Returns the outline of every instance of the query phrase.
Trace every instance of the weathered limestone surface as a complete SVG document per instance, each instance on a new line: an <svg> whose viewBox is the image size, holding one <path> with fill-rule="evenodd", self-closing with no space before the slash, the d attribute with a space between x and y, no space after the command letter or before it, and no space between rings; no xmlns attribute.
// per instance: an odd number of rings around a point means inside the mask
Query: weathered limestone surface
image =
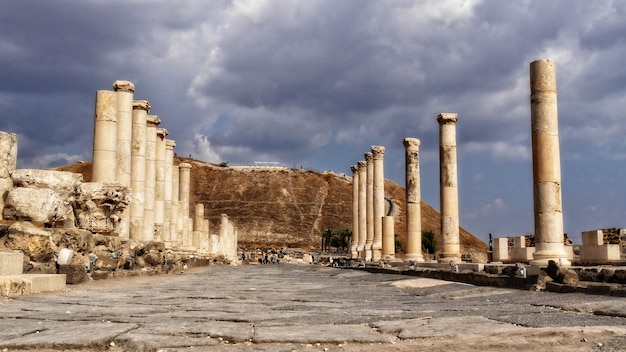
<svg viewBox="0 0 626 352"><path fill-rule="evenodd" d="M385 150L384 146L371 146L373 169L373 227L374 225L372 248L372 260L377 261L381 260L382 248L383 226L382 223L384 215L385 206L384 191L384 167L383 162Z"/></svg>
<svg viewBox="0 0 626 352"><path fill-rule="evenodd" d="M191 245L189 238L191 229L189 225L189 220L190 210L189 206L190 194L190 180L191 164L187 163L182 163L178 165L179 167L179 194L181 206L180 212L180 216L182 221L182 234L183 246L187 247Z"/></svg>
<svg viewBox="0 0 626 352"><path fill-rule="evenodd" d="M4 219L33 221L43 224L52 225L65 221L72 212L71 206L67 205L65 200L60 198L58 194L50 189L42 189L18 187L9 192L6 198L3 214Z"/></svg>
<svg viewBox="0 0 626 352"><path fill-rule="evenodd" d="M443 113L438 115L437 121L439 122L440 130L440 198L441 234L439 240L439 246L438 261L445 262L460 261L461 257L460 249L459 226L458 199L457 168L456 131L457 114L453 113Z"/></svg>
<svg viewBox="0 0 626 352"><path fill-rule="evenodd" d="M163 128L156 128L156 157L155 202L154 216L155 220L155 239L159 241L164 241L165 205L165 180L166 138L168 131Z"/></svg>
<svg viewBox="0 0 626 352"><path fill-rule="evenodd" d="M359 206L358 205L359 213L359 223L358 227L359 233L358 246L357 250L360 258L365 259L365 246L367 235L367 214L366 210L367 206L367 165L366 161L359 161L357 165L358 165L359 182L359 194L358 198Z"/></svg>
<svg viewBox="0 0 626 352"><path fill-rule="evenodd" d="M393 216L384 216L382 219L383 232L382 247L382 259L395 259L395 240L394 236L395 232L394 229L395 221Z"/></svg>
<svg viewBox="0 0 626 352"><path fill-rule="evenodd" d="M117 157L116 153L117 145L117 116L118 112L117 95L115 91L99 90L96 94L93 147L92 160L92 181L97 182L110 182L115 181L117 168Z"/></svg>
<svg viewBox="0 0 626 352"><path fill-rule="evenodd" d="M23 273L23 259L24 255L20 252L14 251L16 252L0 252L0 276L9 275L19 275Z"/></svg>
<svg viewBox="0 0 626 352"><path fill-rule="evenodd" d="M406 214L407 247L405 257L406 260L411 260L423 263L424 259L422 252L421 237L421 198L419 160L419 152L420 140L415 138L405 138L403 142L405 149L405 168Z"/></svg>
<svg viewBox="0 0 626 352"><path fill-rule="evenodd" d="M545 266L551 259L563 265L571 265L564 250L563 235L563 221L561 187L561 178L558 124L556 76L553 61L544 59L535 61L530 64L531 114L534 200L535 244L534 260L530 264Z"/></svg>
<svg viewBox="0 0 626 352"><path fill-rule="evenodd" d="M42 263L46 262L50 262L54 260L57 247L52 238L50 229L44 229L28 222L16 222L9 227L5 245L9 250L18 250L24 253L24 255L29 257L29 260Z"/></svg>
<svg viewBox="0 0 626 352"><path fill-rule="evenodd" d="M164 241L170 245L173 237L173 228L176 227L172 225L173 214L172 206L173 194L173 177L174 167L173 162L174 154L173 150L176 144L174 140L165 139L165 145L164 178Z"/></svg>
<svg viewBox="0 0 626 352"><path fill-rule="evenodd" d="M368 152L364 154L366 162L366 229L365 256L365 261L372 261L372 247L374 236L374 173L373 156L371 152Z"/></svg>
<svg viewBox="0 0 626 352"><path fill-rule="evenodd" d="M143 232L142 240L149 241L154 240L155 234L155 203L156 199L155 195L156 181L156 153L157 127L161 122L158 116L152 115L147 115L146 140L146 168L145 191L144 217Z"/></svg>
<svg viewBox="0 0 626 352"><path fill-rule="evenodd" d="M83 178L81 174L69 172L31 169L17 169L10 174L13 181L14 187L49 189L57 193L60 198L65 199L71 199L73 196L78 186L83 182Z"/></svg>
<svg viewBox="0 0 626 352"><path fill-rule="evenodd" d="M113 234L120 223L122 215L129 205L131 200L129 188L117 182L89 182L81 184L78 188L74 208L76 216L78 228L102 234Z"/></svg>
<svg viewBox="0 0 626 352"><path fill-rule="evenodd" d="M117 133L116 162L116 181L127 187L131 187L131 159L132 137L132 123L133 95L135 88L132 82L122 80L114 81L113 87L117 95L117 107L118 111L117 120ZM130 224L130 209L127 209L122 215L118 229L118 235L122 238L129 238Z"/></svg>
<svg viewBox="0 0 626 352"><path fill-rule="evenodd" d="M10 175L16 168L18 140L16 134L4 132L0 131L0 215L4 206L4 201L8 193L13 187L13 183Z"/></svg>
<svg viewBox="0 0 626 352"><path fill-rule="evenodd" d="M130 239L141 240L143 236L143 221L145 206L145 191L146 169L146 142L147 114L150 108L149 102L144 100L137 100L133 102L133 112L132 120L133 124L132 133L131 166L131 180L132 200L130 208Z"/></svg>
<svg viewBox="0 0 626 352"><path fill-rule="evenodd" d="M352 228L351 251L351 258L358 258L358 250L359 228L359 186L358 165L351 166L352 176L352 221Z"/></svg>

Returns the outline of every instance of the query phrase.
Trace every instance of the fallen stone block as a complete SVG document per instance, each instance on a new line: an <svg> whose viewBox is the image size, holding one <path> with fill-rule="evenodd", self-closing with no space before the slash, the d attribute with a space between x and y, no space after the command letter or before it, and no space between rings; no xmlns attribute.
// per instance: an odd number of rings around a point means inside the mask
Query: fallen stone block
<svg viewBox="0 0 626 352"><path fill-rule="evenodd" d="M38 227L28 222L17 222L9 227L5 245L8 249L21 251L33 261L42 263L53 261L57 247L52 240L51 233L49 230Z"/></svg>
<svg viewBox="0 0 626 352"><path fill-rule="evenodd" d="M9 275L19 275L23 273L23 259L24 255L20 252L0 252L0 276Z"/></svg>
<svg viewBox="0 0 626 352"><path fill-rule="evenodd" d="M33 294L43 292L64 290L67 287L65 283L66 279L65 275L59 274L25 274L21 275L13 275L0 277L0 295L3 296L10 297Z"/></svg>
<svg viewBox="0 0 626 352"><path fill-rule="evenodd" d="M89 277L86 271L85 265L77 264L69 264L65 265L60 265L57 273L66 275L66 284L77 284L88 281Z"/></svg>
<svg viewBox="0 0 626 352"><path fill-rule="evenodd" d="M63 201L73 197L77 188L83 181L82 174L62 171L43 170L35 169L19 169L11 172L11 177L13 181L14 187L42 189L48 189L54 191Z"/></svg>
<svg viewBox="0 0 626 352"><path fill-rule="evenodd" d="M10 191L7 196L5 202L5 207L3 213L5 219L24 221L31 221L51 225L56 223L65 221L68 217L71 207L68 208L65 203L53 190L47 189L21 188L21 187Z"/></svg>

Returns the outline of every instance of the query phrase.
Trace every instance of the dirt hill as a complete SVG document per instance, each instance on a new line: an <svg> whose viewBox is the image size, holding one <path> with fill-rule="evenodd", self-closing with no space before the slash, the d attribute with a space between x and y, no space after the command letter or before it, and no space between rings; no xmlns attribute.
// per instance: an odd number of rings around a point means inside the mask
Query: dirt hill
<svg viewBox="0 0 626 352"><path fill-rule="evenodd" d="M178 158L175 163L186 162L191 163L190 208L193 213L193 205L200 202L205 205L205 216L210 220L211 226L215 227L221 214L227 214L237 227L240 244L251 246L296 247L313 249L321 246L321 232L327 229L340 230L352 228L352 193L351 176L332 173L321 173L307 170L280 168L234 167L221 167L185 158ZM406 244L405 205L405 190L394 182L385 180L386 211L395 217L395 231L401 243ZM460 227L460 235L462 254L471 256L473 261L486 262L488 246ZM431 230L439 236L440 230L440 214L423 201L421 205L423 230ZM91 180L91 163L82 162L58 168L60 170L82 173L86 181Z"/></svg>

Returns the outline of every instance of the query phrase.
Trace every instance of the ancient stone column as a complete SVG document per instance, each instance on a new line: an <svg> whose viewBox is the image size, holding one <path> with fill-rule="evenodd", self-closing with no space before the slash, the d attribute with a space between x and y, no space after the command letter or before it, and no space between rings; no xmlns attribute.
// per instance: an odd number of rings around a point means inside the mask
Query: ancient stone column
<svg viewBox="0 0 626 352"><path fill-rule="evenodd" d="M201 249L202 236L204 231L204 203L197 203L195 206L195 210L194 214L193 225L192 246L197 250Z"/></svg>
<svg viewBox="0 0 626 352"><path fill-rule="evenodd" d="M180 203L179 199L180 179L180 171L178 165L173 165L172 174L172 191L171 214L171 240L173 244L177 245L182 238L181 236L182 228L182 221L180 215Z"/></svg>
<svg viewBox="0 0 626 352"><path fill-rule="evenodd" d="M157 115L147 115L146 142L146 168L145 191L144 220L143 229L144 233L143 238L147 241L153 241L155 237L155 205L156 199L155 195L156 183L156 153L157 127L161 122Z"/></svg>
<svg viewBox="0 0 626 352"><path fill-rule="evenodd" d="M191 244L189 240L190 236L189 220L190 208L189 199L190 201L190 176L191 164L187 163L179 163L180 180L179 193L180 201L182 209L181 215L183 220L183 233L182 237L184 242L182 246L190 246Z"/></svg>
<svg viewBox="0 0 626 352"><path fill-rule="evenodd" d="M394 259L395 255L394 220L394 216L384 216L382 219L382 224L383 230L382 237L382 258L389 260L390 259Z"/></svg>
<svg viewBox="0 0 626 352"><path fill-rule="evenodd" d="M561 188L561 178L558 124L556 78L554 64L551 60L536 60L530 64L532 150L533 162L535 244L534 260L529 264L542 266L547 265L550 259L562 265L571 265L564 249L563 222Z"/></svg>
<svg viewBox="0 0 626 352"><path fill-rule="evenodd" d="M172 209L173 203L173 181L174 167L173 162L174 158L174 154L173 150L176 145L175 141L167 139L165 142L166 147L165 156L165 172L164 170L165 178L164 203L164 241L171 244L172 240L172 228L176 228L173 225L173 213Z"/></svg>
<svg viewBox="0 0 626 352"><path fill-rule="evenodd" d="M366 232L365 255L365 260L370 261L373 259L372 254L372 247L374 236L374 172L373 155L370 151L364 154L367 163L366 170Z"/></svg>
<svg viewBox="0 0 626 352"><path fill-rule="evenodd" d="M143 221L145 206L145 189L146 167L146 142L147 114L150 108L149 102L144 100L137 100L133 102L132 152L131 150L131 188L130 223L130 239L139 240L143 239Z"/></svg>
<svg viewBox="0 0 626 352"><path fill-rule="evenodd" d="M117 142L116 151L116 181L129 188L131 187L131 160L132 138L132 118L134 85L130 81L119 80L112 83L117 96L117 133L116 138ZM126 209L122 214L116 230L120 238L129 238L130 216L130 209Z"/></svg>
<svg viewBox="0 0 626 352"><path fill-rule="evenodd" d="M117 97L115 91L99 90L96 94L95 110L94 133L92 157L92 182L115 182L116 176L117 119Z"/></svg>
<svg viewBox="0 0 626 352"><path fill-rule="evenodd" d="M406 208L406 223L407 243L405 259L418 262L424 262L424 258L422 252L421 237L421 197L420 182L419 159L419 152L420 140L415 138L405 138L403 142L405 149L405 176Z"/></svg>
<svg viewBox="0 0 626 352"><path fill-rule="evenodd" d="M384 191L384 168L383 161L385 150L384 146L372 146L371 151L373 158L373 232L372 255L372 260L377 261L381 259L382 249L382 223L384 215L385 206Z"/></svg>
<svg viewBox="0 0 626 352"><path fill-rule="evenodd" d="M16 169L18 138L16 134L4 132L0 131L0 218L1 220L7 194L13 189L13 184L10 173Z"/></svg>
<svg viewBox="0 0 626 352"><path fill-rule="evenodd" d="M440 203L441 233L439 241L438 261L445 262L460 261L461 257L460 250L459 227L458 198L457 173L456 130L457 114L453 113L440 113L437 118L440 128Z"/></svg>
<svg viewBox="0 0 626 352"><path fill-rule="evenodd" d="M165 174L166 136L168 135L168 131L163 128L156 128L156 169L155 192L155 207L154 212L155 222L155 239L159 241L165 241L165 221L166 217L165 212Z"/></svg>
<svg viewBox="0 0 626 352"><path fill-rule="evenodd" d="M358 164L359 191L358 200L359 223L358 228L359 233L358 240L358 245L357 250L359 253L359 258L365 259L365 247L367 235L367 163L364 161L359 161Z"/></svg>
<svg viewBox="0 0 626 352"><path fill-rule="evenodd" d="M358 250L359 228L359 182L358 165L351 166L352 176L352 221L352 233L351 254L351 258L358 258Z"/></svg>

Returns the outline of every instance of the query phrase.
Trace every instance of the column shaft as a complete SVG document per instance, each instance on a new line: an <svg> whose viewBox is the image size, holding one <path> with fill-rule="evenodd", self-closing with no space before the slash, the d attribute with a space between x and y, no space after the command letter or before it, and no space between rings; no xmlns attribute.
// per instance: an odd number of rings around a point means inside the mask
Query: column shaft
<svg viewBox="0 0 626 352"><path fill-rule="evenodd" d="M173 150L176 144L174 140L166 140L165 143L166 147L165 156L165 172L164 170L165 178L164 203L164 240L171 245L172 239L172 229L174 226L172 225L173 217L172 213L173 185L173 179L174 167L173 162L174 154Z"/></svg>
<svg viewBox="0 0 626 352"><path fill-rule="evenodd" d="M441 232L439 245L438 261L445 262L459 261L461 257L460 250L459 227L458 198L457 171L456 130L457 114L451 113L442 113L437 118L440 128L440 202Z"/></svg>
<svg viewBox="0 0 626 352"><path fill-rule="evenodd" d="M359 181L358 166L356 165L351 166L352 176L352 228L351 251L351 258L358 258L358 250L359 228Z"/></svg>
<svg viewBox="0 0 626 352"><path fill-rule="evenodd" d="M359 234L358 239L358 246L357 250L359 253L359 257L363 259L365 258L365 246L367 234L367 163L364 161L359 161L358 164L359 191L358 200L359 224L358 227Z"/></svg>
<svg viewBox="0 0 626 352"><path fill-rule="evenodd" d="M374 236L374 173L373 156L371 152L368 152L364 154L367 163L366 172L366 228L365 261L372 261L372 247Z"/></svg>
<svg viewBox="0 0 626 352"><path fill-rule="evenodd" d="M179 245L179 243L182 239L181 235L182 229L182 221L180 215L180 203L179 199L180 179L180 171L178 165L174 165L172 171L172 193L171 212L171 239L174 244Z"/></svg>
<svg viewBox="0 0 626 352"><path fill-rule="evenodd" d="M116 138L117 142L116 155L116 181L129 188L131 187L131 160L132 138L132 120L134 85L128 81L115 81L113 87L116 92L117 98L117 134ZM129 238L130 218L130 210L128 207L121 215L117 231L120 238Z"/></svg>
<svg viewBox="0 0 626 352"><path fill-rule="evenodd" d="M415 138L405 138L403 142L405 149L405 176L406 208L406 225L407 243L405 259L419 262L423 262L421 231L421 198L419 160L419 152L420 140Z"/></svg>
<svg viewBox="0 0 626 352"><path fill-rule="evenodd" d="M114 91L99 90L96 94L93 149L92 162L92 182L111 182L115 181L116 177L117 117L117 97Z"/></svg>
<svg viewBox="0 0 626 352"><path fill-rule="evenodd" d="M191 244L189 240L190 230L189 225L190 213L189 209L190 191L190 176L191 164L186 163L179 164L180 179L179 194L182 210L181 214L183 221L183 233L182 237L184 242L183 246L189 247Z"/></svg>
<svg viewBox="0 0 626 352"><path fill-rule="evenodd" d="M156 169L155 192L155 208L154 212L155 216L155 239L159 241L165 241L165 233L164 229L165 225L165 168L166 141L165 139L168 134L167 130L162 128L158 128L156 138Z"/></svg>
<svg viewBox="0 0 626 352"><path fill-rule="evenodd" d="M381 259L382 251L382 241L383 227L382 222L385 215L384 182L384 156L385 148L382 146L372 146L371 151L373 158L373 227L372 260L377 261Z"/></svg>
<svg viewBox="0 0 626 352"><path fill-rule="evenodd" d="M139 240L143 239L143 223L145 200L146 157L146 140L147 114L150 108L150 103L144 100L133 101L133 117L132 140L131 163L131 187L132 191L131 195L130 216L130 239Z"/></svg>
<svg viewBox="0 0 626 352"><path fill-rule="evenodd" d="M537 60L530 64L532 150L533 162L534 205L535 241L536 248L531 265L547 265L549 260L554 260L562 265L570 265L564 247L561 183L560 154L559 145L556 76L552 60Z"/></svg>
<svg viewBox="0 0 626 352"><path fill-rule="evenodd" d="M383 230L382 237L382 258L387 260L395 258L395 254L394 221L394 216L384 216L382 219L382 224Z"/></svg>
<svg viewBox="0 0 626 352"><path fill-rule="evenodd" d="M156 183L156 155L157 127L160 122L159 116L151 115L147 115L146 142L146 168L145 191L145 196L143 234L143 239L147 241L153 241L155 237L155 205L156 199L155 195Z"/></svg>

